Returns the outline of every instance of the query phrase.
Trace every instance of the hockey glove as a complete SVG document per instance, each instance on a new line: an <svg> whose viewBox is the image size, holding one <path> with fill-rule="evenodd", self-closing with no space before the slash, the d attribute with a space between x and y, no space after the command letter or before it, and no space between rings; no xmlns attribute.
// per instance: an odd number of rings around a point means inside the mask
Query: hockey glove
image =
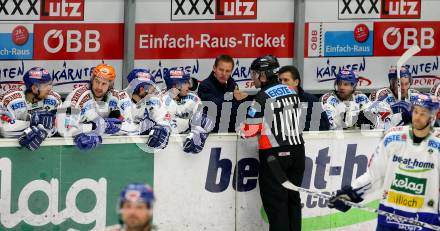
<svg viewBox="0 0 440 231"><path fill-rule="evenodd" d="M95 148L100 144L102 143L102 137L94 133L81 133L74 137L74 142L79 149L82 150L90 150Z"/></svg>
<svg viewBox="0 0 440 231"><path fill-rule="evenodd" d="M147 143L148 146L152 148L160 149L164 149L167 145L169 140L170 132L171 131L170 127L156 124L152 128L149 133L149 137Z"/></svg>
<svg viewBox="0 0 440 231"><path fill-rule="evenodd" d="M361 195L358 194L351 186L347 185L338 190L337 189L336 195L330 198L328 203L328 207L330 208L334 208L343 212L349 211L348 210L352 207L346 204L342 201L350 201L356 203L358 203L362 201Z"/></svg>
<svg viewBox="0 0 440 231"><path fill-rule="evenodd" d="M206 133L208 133L212 131L215 125L215 121L209 116L206 114L202 112L196 112L192 117L190 123L191 130L198 129L196 130L200 130L200 127Z"/></svg>
<svg viewBox="0 0 440 231"><path fill-rule="evenodd" d="M393 112L393 114L401 113L401 115L402 121L397 125L402 125L411 122L411 108L410 103L409 103L405 101L399 101L390 106Z"/></svg>
<svg viewBox="0 0 440 231"><path fill-rule="evenodd" d="M139 124L139 134L141 135L145 135L149 134L151 129L156 125L156 122L155 122L148 117L144 117L144 118Z"/></svg>
<svg viewBox="0 0 440 231"><path fill-rule="evenodd" d="M208 136L208 133L202 132L191 131L189 135L187 137L185 141L183 146L183 150L187 153L192 153L196 154L202 151L205 144L205 142Z"/></svg>
<svg viewBox="0 0 440 231"><path fill-rule="evenodd" d="M31 126L37 126L38 124L42 124L46 129L50 130L54 127L55 119L55 114L51 112L47 111L36 111L32 113L30 123Z"/></svg>
<svg viewBox="0 0 440 231"><path fill-rule="evenodd" d="M105 118L105 133L108 134L114 134L120 131L121 130L121 126L122 122L120 119L114 118Z"/></svg>
<svg viewBox="0 0 440 231"><path fill-rule="evenodd" d="M23 135L19 137L19 143L21 147L25 147L30 150L33 151L37 150L48 135L48 134L43 125L39 124L36 126L32 126L28 128L25 130Z"/></svg>

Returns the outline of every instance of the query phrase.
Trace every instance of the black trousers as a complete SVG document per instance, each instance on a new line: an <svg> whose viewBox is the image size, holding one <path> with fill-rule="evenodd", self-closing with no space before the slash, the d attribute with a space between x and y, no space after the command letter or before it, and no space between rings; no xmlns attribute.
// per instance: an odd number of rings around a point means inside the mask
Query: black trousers
<svg viewBox="0 0 440 231"><path fill-rule="evenodd" d="M293 147L286 152L281 152L276 149L260 150L259 153L260 164L259 173L259 181L260 193L263 205L269 220L269 231L301 231L301 203L299 193L295 191L285 189L281 184L274 176L267 163L267 157L271 155L275 156L279 161L288 179L294 184L298 186L301 186L305 165L305 152L304 145L291 146Z"/></svg>

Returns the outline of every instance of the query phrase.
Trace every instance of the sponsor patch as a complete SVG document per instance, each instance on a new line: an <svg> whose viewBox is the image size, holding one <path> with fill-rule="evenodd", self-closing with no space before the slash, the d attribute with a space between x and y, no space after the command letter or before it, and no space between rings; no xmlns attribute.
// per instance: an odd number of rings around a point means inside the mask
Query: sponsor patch
<svg viewBox="0 0 440 231"><path fill-rule="evenodd" d="M426 179L418 178L413 177L400 174L396 174L396 176L391 185L391 189L402 192L404 192L415 195L423 195L425 194L426 186Z"/></svg>
<svg viewBox="0 0 440 231"><path fill-rule="evenodd" d="M387 200L389 203L410 208L422 208L424 202L424 198L422 197L414 196L410 196L403 194L391 191L389 191L388 194Z"/></svg>

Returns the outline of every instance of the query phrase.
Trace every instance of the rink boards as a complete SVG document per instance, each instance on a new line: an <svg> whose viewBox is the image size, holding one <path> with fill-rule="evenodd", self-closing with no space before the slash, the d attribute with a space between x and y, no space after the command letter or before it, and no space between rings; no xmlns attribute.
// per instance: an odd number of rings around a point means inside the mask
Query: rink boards
<svg viewBox="0 0 440 231"><path fill-rule="evenodd" d="M46 140L38 151L32 152L19 148L16 139L0 139L0 229L55 230L100 230L118 223L117 205L119 192L129 182L145 182L153 185L157 200L154 209L154 222L162 230L267 230L267 219L261 204L258 185L258 156L256 150L256 140L243 140L232 134L210 135L204 150L195 156L183 152L181 147L184 136L173 136L167 148L153 154L144 144L146 137L106 137L103 144L93 151L83 152L74 147L71 139L53 138ZM308 133L304 135L306 142L306 167L302 187L331 193L340 188L342 184L348 184L358 176L366 171L368 159L383 135L383 131L330 132ZM325 200L302 193L303 213L303 230L331 230L374 229L376 215L355 209L343 214L327 208ZM374 198L366 201L374 206Z"/></svg>

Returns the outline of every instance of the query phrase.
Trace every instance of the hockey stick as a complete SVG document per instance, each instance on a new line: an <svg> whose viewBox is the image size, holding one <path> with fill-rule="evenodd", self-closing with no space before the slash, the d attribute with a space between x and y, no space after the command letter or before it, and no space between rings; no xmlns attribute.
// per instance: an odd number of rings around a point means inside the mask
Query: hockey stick
<svg viewBox="0 0 440 231"><path fill-rule="evenodd" d="M329 199L333 196L325 194L321 192L314 191L297 186L288 180L277 158L272 155L267 158L267 162L271 170L275 177L281 184L284 188L298 192L302 192L320 197L325 199ZM345 204L352 207L364 210L370 212L385 216L391 220L397 221L399 223L407 222L413 225L440 231L440 227L424 222L416 220L412 218L402 216L384 211L363 206L350 201L340 200Z"/></svg>
<svg viewBox="0 0 440 231"><path fill-rule="evenodd" d="M414 45L407 50L406 50L402 56L398 59L397 64L396 70L397 74L397 79L398 95L398 99L400 102L401 98L401 89L400 74L400 70L403 65L413 56L422 50L420 48L418 45Z"/></svg>

